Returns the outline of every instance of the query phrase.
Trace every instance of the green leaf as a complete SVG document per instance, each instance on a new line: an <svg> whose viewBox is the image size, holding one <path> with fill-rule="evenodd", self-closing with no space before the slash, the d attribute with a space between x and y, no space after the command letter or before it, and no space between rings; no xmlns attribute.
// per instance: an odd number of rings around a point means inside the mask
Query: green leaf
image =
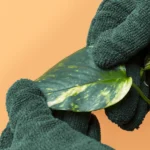
<svg viewBox="0 0 150 150"><path fill-rule="evenodd" d="M149 52L145 59L144 66L144 70L150 70L150 54Z"/></svg>
<svg viewBox="0 0 150 150"><path fill-rule="evenodd" d="M85 47L65 58L50 69L37 79L35 81L37 85L41 90L44 94L46 98L48 107L57 110L71 110L77 112L85 112L97 110L105 108L113 105L119 102L128 92L132 85L132 77L127 77L126 72L125 66L121 66L117 67L112 70L104 70L99 68L94 62L91 52L91 47Z"/></svg>
<svg viewBox="0 0 150 150"><path fill-rule="evenodd" d="M149 51L146 57L145 56L144 64L144 68L141 68L140 73L141 80L143 81L146 86L149 86L150 84L150 79L146 77L149 77L150 75L150 53ZM148 99L138 86L136 84L132 83L132 87L136 89L139 94L143 99L144 100L150 105L150 99Z"/></svg>
<svg viewBox="0 0 150 150"><path fill-rule="evenodd" d="M150 104L150 101L141 90L137 85L133 83L132 86L136 89L139 94L143 99L144 100L149 104Z"/></svg>

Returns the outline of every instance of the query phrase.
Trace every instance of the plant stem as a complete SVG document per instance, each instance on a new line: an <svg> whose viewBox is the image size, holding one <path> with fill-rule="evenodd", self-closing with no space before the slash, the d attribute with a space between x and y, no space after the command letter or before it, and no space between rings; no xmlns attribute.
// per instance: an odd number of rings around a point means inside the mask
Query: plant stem
<svg viewBox="0 0 150 150"><path fill-rule="evenodd" d="M141 79L142 78L144 71L143 67L142 69L141 67L140 74Z"/></svg>
<svg viewBox="0 0 150 150"><path fill-rule="evenodd" d="M132 83L132 85L137 91L144 100L149 104L150 104L150 100L146 97L139 87L134 83Z"/></svg>

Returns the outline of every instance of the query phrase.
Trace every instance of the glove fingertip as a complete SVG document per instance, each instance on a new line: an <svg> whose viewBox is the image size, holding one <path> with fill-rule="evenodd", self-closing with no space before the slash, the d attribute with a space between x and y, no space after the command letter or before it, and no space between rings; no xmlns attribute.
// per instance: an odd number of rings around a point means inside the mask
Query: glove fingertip
<svg viewBox="0 0 150 150"><path fill-rule="evenodd" d="M21 78L21 79L15 81L12 85L8 90L6 94L8 98L10 96L15 92L16 93L19 89L19 91L23 89L28 87L32 87L35 86L33 81L29 79L25 79Z"/></svg>
<svg viewBox="0 0 150 150"><path fill-rule="evenodd" d="M38 86L37 86L36 82L33 81L29 79L24 79L22 78L18 80L14 83L13 84L8 90L6 94L6 101L7 103L8 99L12 98L14 95L15 94L18 92L20 93L22 90L28 91L37 95L42 96L45 98L45 96ZM28 90L25 90L26 89Z"/></svg>
<svg viewBox="0 0 150 150"><path fill-rule="evenodd" d="M102 53L102 49L100 52L99 48L94 48L96 47L98 46L96 46L94 47L93 46L92 56L93 54L93 59L95 63L99 68L104 69L112 69L118 65L119 61L120 60L115 59L118 58L115 56L118 56L118 52L117 54L114 50L113 54L112 52L110 53L106 51L108 50L104 50Z"/></svg>

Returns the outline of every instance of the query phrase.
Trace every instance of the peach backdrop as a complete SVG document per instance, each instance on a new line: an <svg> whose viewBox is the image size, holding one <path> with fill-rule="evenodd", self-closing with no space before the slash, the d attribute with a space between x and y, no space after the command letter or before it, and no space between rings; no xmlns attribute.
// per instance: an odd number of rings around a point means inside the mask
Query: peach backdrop
<svg viewBox="0 0 150 150"><path fill-rule="evenodd" d="M76 51L85 46L88 31L91 21L94 16L97 9L101 1L101 0L93 1L95 0L59 0L55 1L49 0L12 0L6 0L4 1L0 1L0 21L1 19L0 28L0 49L1 53L0 58L0 67L1 71L0 76L0 92L1 90L0 99L0 133L2 132L6 125L8 121L8 117L5 105L6 93L10 86L17 80L21 78L28 78L34 80L62 59ZM109 145L118 150L142 150L150 150L149 142L150 134L149 124L150 126L150 116L149 112L139 130L135 130L134 132L128 132L121 129L116 125L109 121L104 113L104 110L100 110L92 112L98 117L102 130L102 142Z"/></svg>

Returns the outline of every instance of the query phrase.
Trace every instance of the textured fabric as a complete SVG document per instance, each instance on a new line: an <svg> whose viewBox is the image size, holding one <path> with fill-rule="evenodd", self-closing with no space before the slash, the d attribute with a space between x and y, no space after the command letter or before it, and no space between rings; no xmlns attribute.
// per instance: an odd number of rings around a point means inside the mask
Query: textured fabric
<svg viewBox="0 0 150 150"><path fill-rule="evenodd" d="M66 122L67 124L68 122L69 126L78 131L84 134L97 140L97 141L101 141L101 135L100 126L99 122L97 118L94 114L91 114L91 112L80 112L78 113L70 111L54 110L52 110L52 113L54 117Z"/></svg>
<svg viewBox="0 0 150 150"><path fill-rule="evenodd" d="M101 20L106 23L99 24L100 21L93 21L95 22L93 28L103 28L100 26L105 26L105 31L98 33L98 37L94 35L93 36L93 41L91 38L89 39L91 42L88 41L88 46L91 46L93 50L93 57L95 62L100 68L104 68L104 69L113 67L118 64L125 63L133 56L146 46L147 46L150 41L150 1L148 0L135 0L135 2L136 8L133 4L133 8L132 6L132 2L128 1L125 1L117 0L115 4L115 0L106 0L106 1L98 12L102 15L97 14L93 20L98 20L99 15ZM122 18L122 19L119 20L119 25L118 23L118 19L116 19L116 14L117 12L119 16L122 16L117 11L121 9L122 10L126 10L127 6L125 3L128 3L129 9L128 7L128 11L132 13L129 13L126 17L125 13ZM90 34L94 33L91 29ZM109 17L108 18L108 14L112 15ZM110 24L114 23L114 25L109 26L111 25ZM107 3L111 3L108 6ZM99 29L95 29L96 32ZM102 20L105 20L106 18L106 22ZM109 22L109 18L111 18ZM88 36L91 37L91 35ZM131 3L131 8L130 6ZM127 15L127 10L126 13ZM108 23L109 25L106 24Z"/></svg>
<svg viewBox="0 0 150 150"><path fill-rule="evenodd" d="M10 128L10 124L9 121L6 127L3 131L0 138L0 149L4 149L10 147L12 143L13 137L13 133L12 133Z"/></svg>
<svg viewBox="0 0 150 150"><path fill-rule="evenodd" d="M101 33L109 29L112 29L116 27L125 20L128 15L132 12L136 5L135 2L135 0L103 0L101 4L99 6L93 19L92 19L87 38L87 46L93 45L99 37Z"/></svg>
<svg viewBox="0 0 150 150"><path fill-rule="evenodd" d="M147 102L146 103L132 86L129 92L123 99L123 100L116 104L112 106L105 109L105 113L110 120L115 123L119 125L118 126L125 130L129 131L133 131L135 129L139 129L139 127L144 119L149 110L149 108ZM141 69L137 62L134 59L134 62L130 61L127 63L126 64L127 71L127 75L132 77L134 83L138 86L139 86L142 91L145 95L147 97L149 97L149 87L148 87L144 84L143 80L140 79L140 69Z"/></svg>
<svg viewBox="0 0 150 150"><path fill-rule="evenodd" d="M88 124L85 120L87 117L87 115L83 113L77 113L64 111L59 111L53 110L53 115L55 111L55 113L54 117L56 117L61 120L67 122L68 125L77 131L78 131L98 141L101 141L100 125L98 120L96 116L93 114L92 113ZM3 131L0 138L0 149L2 149L10 147L12 143L13 138L13 134L10 128L10 123L8 122L6 127ZM83 120L84 118L84 122Z"/></svg>
<svg viewBox="0 0 150 150"><path fill-rule="evenodd" d="M100 5L91 23L87 39L87 46L91 47L94 60L97 65L101 68L105 69L109 69L117 66L123 64L125 64L127 71L127 76L132 77L134 82L145 94L145 96L149 97L149 89L140 78L140 70L144 65L144 59L149 49L148 45L150 41L150 1L146 0L111 0L104 0ZM138 129L149 109L148 106L149 106L139 95L135 89L132 86L129 93L124 97L122 101L112 106L105 109L105 113L110 120L115 123L124 130L131 131Z"/></svg>
<svg viewBox="0 0 150 150"><path fill-rule="evenodd" d="M13 139L11 147L4 148L0 148L0 149L5 150L62 150L91 150L111 150L114 149L96 140L85 135L80 132L75 130L69 126L66 122L60 120L60 119L53 117L51 109L49 109L46 103L46 99L41 91L32 80L26 79L20 79L15 82L9 89L6 96L6 108L8 113L11 132L13 133Z"/></svg>

